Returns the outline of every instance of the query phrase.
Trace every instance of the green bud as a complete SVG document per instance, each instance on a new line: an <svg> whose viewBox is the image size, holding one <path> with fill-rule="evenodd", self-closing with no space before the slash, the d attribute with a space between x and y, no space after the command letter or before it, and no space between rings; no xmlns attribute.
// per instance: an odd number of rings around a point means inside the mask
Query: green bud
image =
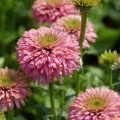
<svg viewBox="0 0 120 120"><path fill-rule="evenodd" d="M111 50L107 51L105 51L101 56L103 60L105 65L110 68L113 69L116 67L117 63L117 57L118 55L116 50L115 49L112 53Z"/></svg>

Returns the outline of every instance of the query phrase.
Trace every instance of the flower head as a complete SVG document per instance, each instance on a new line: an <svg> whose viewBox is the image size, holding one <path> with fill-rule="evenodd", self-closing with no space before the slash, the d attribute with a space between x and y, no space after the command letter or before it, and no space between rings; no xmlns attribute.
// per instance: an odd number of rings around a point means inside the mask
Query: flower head
<svg viewBox="0 0 120 120"><path fill-rule="evenodd" d="M38 21L36 23L38 24L41 20L43 23L48 22L50 24L54 22L59 18L63 16L65 16L71 14L77 14L80 12L76 10L75 9L74 5L69 2L67 1L69 0L36 0L32 6L32 10L34 18Z"/></svg>
<svg viewBox="0 0 120 120"><path fill-rule="evenodd" d="M72 103L68 109L70 112L68 116L68 120L119 120L120 118L120 98L117 93L112 90L107 89L109 88L104 88L98 89L100 88L94 88L96 89L90 88L92 89L87 89L85 93L80 93L73 103Z"/></svg>
<svg viewBox="0 0 120 120"><path fill-rule="evenodd" d="M117 69L119 69L120 67L120 55L118 55L117 60Z"/></svg>
<svg viewBox="0 0 120 120"><path fill-rule="evenodd" d="M95 6L102 0L68 0L70 1L78 8L90 8Z"/></svg>
<svg viewBox="0 0 120 120"><path fill-rule="evenodd" d="M117 55L118 57L117 52L115 49L112 53L111 50L108 51L106 51L101 55L105 65L112 68L112 69L116 67L117 63Z"/></svg>
<svg viewBox="0 0 120 120"><path fill-rule="evenodd" d="M25 80L23 75L21 74L23 73L21 73L17 71L17 72L11 69L8 69L7 67L3 69L2 67L0 70L0 108L1 110L6 111L8 106L11 110L13 107L13 100L14 100L17 107L19 108L20 106L19 102L21 102L21 104L25 105L25 104L23 99L30 94L27 93L31 90L28 87L27 89L28 82Z"/></svg>
<svg viewBox="0 0 120 120"><path fill-rule="evenodd" d="M68 33L71 37L75 37L77 41L78 40L79 41L81 29L81 16L77 15L69 15L67 16L59 18L55 23L52 24L52 25L54 28L59 29ZM83 44L83 48L91 47L90 46L88 43L88 41L93 42L95 42L95 38L97 38L97 35L94 31L93 24L91 22L87 21L86 29L85 38Z"/></svg>
<svg viewBox="0 0 120 120"><path fill-rule="evenodd" d="M71 38L68 34L61 31L56 30L52 28L41 27L38 29L32 29L27 32L27 30L23 35L23 37L18 40L18 47L16 48L17 52L17 59L20 64L20 69L26 72L27 75L31 80L32 78L35 84L36 78L38 82L39 85L41 83L46 84L52 81L51 79L55 77L57 77L58 81L61 83L62 83L61 76L63 71L67 76L71 77L71 72L79 67L79 57L80 53L78 43L73 37L71 40Z"/></svg>

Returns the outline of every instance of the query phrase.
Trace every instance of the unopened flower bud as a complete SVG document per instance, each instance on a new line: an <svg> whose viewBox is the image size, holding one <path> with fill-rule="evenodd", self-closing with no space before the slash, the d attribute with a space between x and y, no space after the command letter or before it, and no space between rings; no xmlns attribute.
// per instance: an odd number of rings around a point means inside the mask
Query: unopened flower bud
<svg viewBox="0 0 120 120"><path fill-rule="evenodd" d="M111 68L112 69L114 69L116 67L117 63L117 55L118 57L117 52L115 49L112 53L111 50L108 51L106 51L101 55L105 65Z"/></svg>

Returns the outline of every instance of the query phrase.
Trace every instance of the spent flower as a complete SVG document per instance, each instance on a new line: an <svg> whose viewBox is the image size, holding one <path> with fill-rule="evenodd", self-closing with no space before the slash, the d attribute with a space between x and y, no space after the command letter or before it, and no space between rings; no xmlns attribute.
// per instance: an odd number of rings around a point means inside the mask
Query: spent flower
<svg viewBox="0 0 120 120"><path fill-rule="evenodd" d="M86 89L86 92L84 93L81 92L75 99L73 103L72 103L68 109L70 112L68 116L68 120L119 120L120 118L120 96L119 98L118 93L113 91L114 90L110 90L107 88L100 88L102 89L96 88L89 88L91 89Z"/></svg>
<svg viewBox="0 0 120 120"><path fill-rule="evenodd" d="M17 60L20 64L20 69L26 72L26 74L31 80L32 78L35 84L37 78L38 86L40 83L47 84L50 82L52 82L52 78L57 77L59 83L62 83L61 76L63 71L67 76L71 77L71 74L73 70L77 70L79 66L79 56L80 54L78 42L73 38L71 38L68 34L58 30L51 28L47 28L42 26L38 29L32 29L27 32L27 30L23 35L23 37L18 40L18 46L16 47L17 53Z"/></svg>

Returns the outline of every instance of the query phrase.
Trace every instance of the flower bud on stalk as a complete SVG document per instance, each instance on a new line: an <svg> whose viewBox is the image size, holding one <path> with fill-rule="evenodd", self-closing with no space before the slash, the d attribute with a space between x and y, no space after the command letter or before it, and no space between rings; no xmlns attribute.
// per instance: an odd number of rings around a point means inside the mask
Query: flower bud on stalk
<svg viewBox="0 0 120 120"><path fill-rule="evenodd" d="M109 81L110 90L111 89L113 89L112 78L112 70L116 68L117 64L117 58L118 54L117 56L117 51L114 50L112 53L110 49L108 52L106 51L101 55L105 65L108 71Z"/></svg>
<svg viewBox="0 0 120 120"><path fill-rule="evenodd" d="M116 69L117 63L117 55L118 57L117 52L115 49L112 53L111 50L107 51L109 52L105 51L101 56L104 62L105 66L113 70L115 67Z"/></svg>
<svg viewBox="0 0 120 120"><path fill-rule="evenodd" d="M88 9L93 7L97 5L101 0L69 0L77 7L75 8L80 9L87 8Z"/></svg>

